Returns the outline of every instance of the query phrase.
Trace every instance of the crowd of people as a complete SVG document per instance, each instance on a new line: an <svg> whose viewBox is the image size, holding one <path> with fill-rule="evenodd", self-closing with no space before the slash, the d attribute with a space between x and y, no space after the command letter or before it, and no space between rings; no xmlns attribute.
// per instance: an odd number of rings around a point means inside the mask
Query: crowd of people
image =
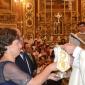
<svg viewBox="0 0 85 85"><path fill-rule="evenodd" d="M57 62L53 62L55 56L53 53L53 49L55 46L56 45L50 46L49 44L45 43L40 39L35 39L33 42L29 43L29 41L23 39L19 30L20 29L14 28L0 28L0 85L43 85L51 85L50 81L49 80L55 81L55 84L51 84L54 85L62 85L61 81L60 80L62 80L62 78L56 75L55 71L57 71L56 65L57 67ZM62 48L69 54L72 59L72 63L71 64L72 70L71 75L66 74L62 77L64 78L68 78L69 80L69 85L84 85L85 83L84 79L85 77L84 71L85 69L85 64L84 66L85 60L85 52L84 48L85 44L78 40L77 42L80 44L75 45L71 42L74 42L73 38L69 38L72 39L70 43L66 43L65 41L65 44L61 45L61 49ZM78 25L78 27L79 33L76 34L78 37L84 41L85 41L84 34L85 36L85 22L80 22ZM70 80L69 78L70 76ZM58 82L59 80L60 82Z"/></svg>
<svg viewBox="0 0 85 85"><path fill-rule="evenodd" d="M56 64L58 63L52 63L45 68L42 72L34 77L33 77L19 69L19 67L15 64L15 60L18 55L20 54L22 47L22 43L23 43L20 33L21 32L17 29L3 28L4 29L0 29L0 84L2 85L9 82L10 81L14 82L13 83L14 85L14 83L18 85L40 85L42 84L47 80L51 73L51 72L56 70ZM56 75L52 75L50 76L55 76ZM56 77L52 77L54 78ZM11 83L10 85L12 85Z"/></svg>

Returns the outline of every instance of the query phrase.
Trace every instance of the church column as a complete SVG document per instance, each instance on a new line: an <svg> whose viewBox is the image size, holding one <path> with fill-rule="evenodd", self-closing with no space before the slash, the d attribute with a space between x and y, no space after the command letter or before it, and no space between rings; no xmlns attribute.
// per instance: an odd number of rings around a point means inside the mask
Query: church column
<svg viewBox="0 0 85 85"><path fill-rule="evenodd" d="M52 0L51 1L51 33L52 31L52 27L53 29L52 24L52 20L53 12L52 14L53 10L52 5ZM52 36L52 33L51 34Z"/></svg>

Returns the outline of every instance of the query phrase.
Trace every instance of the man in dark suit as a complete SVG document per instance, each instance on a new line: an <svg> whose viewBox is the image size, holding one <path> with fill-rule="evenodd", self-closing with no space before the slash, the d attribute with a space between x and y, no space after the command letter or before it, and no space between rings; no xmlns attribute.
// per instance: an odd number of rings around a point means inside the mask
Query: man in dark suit
<svg viewBox="0 0 85 85"><path fill-rule="evenodd" d="M35 74L37 69L37 65L34 57L29 53L28 54L25 52L21 52L19 56L17 57L15 62L18 67L23 71L29 74L31 77L35 75L33 74Z"/></svg>

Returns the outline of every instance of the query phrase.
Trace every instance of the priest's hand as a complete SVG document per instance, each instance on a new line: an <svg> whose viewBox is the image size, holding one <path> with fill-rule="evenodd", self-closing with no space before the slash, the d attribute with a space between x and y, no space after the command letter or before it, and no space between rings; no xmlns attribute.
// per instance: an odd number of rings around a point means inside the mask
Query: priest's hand
<svg viewBox="0 0 85 85"><path fill-rule="evenodd" d="M73 52L76 47L76 46L72 44L67 43L63 45L62 44L62 48L69 54L73 54Z"/></svg>

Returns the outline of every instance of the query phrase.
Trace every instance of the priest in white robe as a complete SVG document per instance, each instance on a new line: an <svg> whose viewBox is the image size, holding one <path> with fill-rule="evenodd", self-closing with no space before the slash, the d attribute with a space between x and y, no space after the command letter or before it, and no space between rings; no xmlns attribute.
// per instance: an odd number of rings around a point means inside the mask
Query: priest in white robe
<svg viewBox="0 0 85 85"><path fill-rule="evenodd" d="M79 47L77 47L71 44L66 44L62 46L64 50L65 50L69 53L67 54L71 54L73 57L74 58L72 66L72 71L69 82L69 85L85 85L85 50Z"/></svg>
<svg viewBox="0 0 85 85"><path fill-rule="evenodd" d="M85 22L81 22L79 23L78 24L78 28L77 28L79 32L75 34L73 33L70 34L69 38L69 42L77 46L79 46L84 49L85 49Z"/></svg>

